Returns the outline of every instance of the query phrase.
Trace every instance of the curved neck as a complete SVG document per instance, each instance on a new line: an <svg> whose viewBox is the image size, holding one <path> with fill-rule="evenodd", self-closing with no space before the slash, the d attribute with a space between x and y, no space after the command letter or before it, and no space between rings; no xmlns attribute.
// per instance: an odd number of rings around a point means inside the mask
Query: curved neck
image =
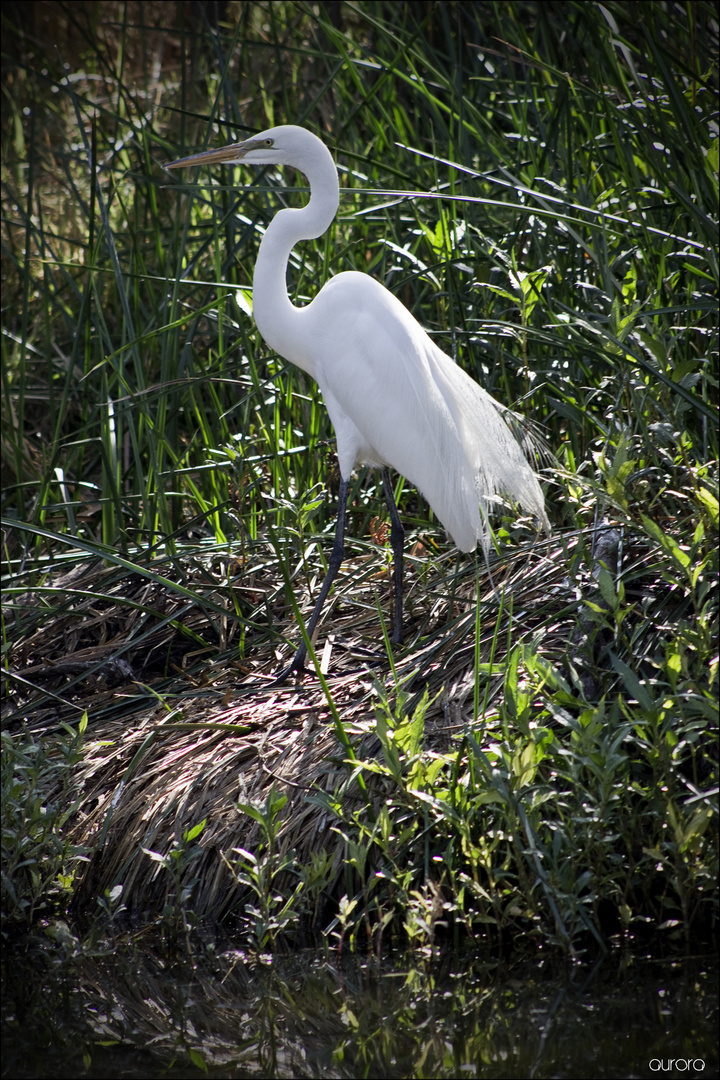
<svg viewBox="0 0 720 1080"><path fill-rule="evenodd" d="M336 166L327 148L318 139L316 153L303 166L302 171L309 181L311 194L310 202L303 209L284 209L275 216L264 234L255 267L253 282L253 310L256 324L266 343L281 355L313 375L311 342L305 342L303 308L294 307L288 296L286 279L288 259L293 246L300 240L318 238L329 227L337 211L339 203L339 184Z"/></svg>

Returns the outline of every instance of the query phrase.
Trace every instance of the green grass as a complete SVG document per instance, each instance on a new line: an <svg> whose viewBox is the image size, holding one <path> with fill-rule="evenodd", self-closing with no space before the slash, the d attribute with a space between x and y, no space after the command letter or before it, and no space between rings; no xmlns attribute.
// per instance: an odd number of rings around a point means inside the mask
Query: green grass
<svg viewBox="0 0 720 1080"><path fill-rule="evenodd" d="M685 943L712 924L717 846L715 731L717 720L717 215L718 181L716 21L710 4L293 4L244 4L217 30L189 25L189 6L173 8L172 29L109 22L93 28L97 5L53 8L56 38L76 41L83 62L61 70L62 50L41 55L16 25L4 24L11 51L3 123L3 378L4 666L10 674L5 714L11 724L49 702L27 671L39 658L31 646L43 625L69 617L80 600L65 574L98 558L108 574L83 596L137 610L112 655L139 655L157 621L167 617L173 640L143 676L154 692L173 698L177 665L201 680L209 656L246 668L298 633L292 620L272 618L286 596L285 579L311 584L331 543L336 477L332 428L315 385L261 343L251 319L252 270L263 230L278 208L303 201L303 179L286 170L200 170L178 181L161 167L177 157L286 121L309 126L332 146L341 171L341 212L326 236L296 248L288 285L296 303L308 302L331 274L351 268L374 274L404 302L444 350L499 399L536 424L556 459L543 473L555 538L515 585L512 606L459 615L450 602L444 624L419 615L411 646L427 648L423 678L437 656L466 655L474 702L459 745L441 766L402 852L377 856L413 867L408 887L390 889L402 920L411 895L442 879L458 926L541 924L559 942L602 937L608 923L665 925ZM453 562L446 539L424 503L405 483L399 504L427 596L474 596L474 561ZM424 782L416 745L388 764L387 778L399 817L416 808ZM350 550L386 558L369 537L379 500L368 477L353 491ZM605 519L619 531L618 564L592 575L592 528ZM368 802L368 818L338 819L347 841L373 849L382 832ZM527 534L505 519L497 534L509 566L527 549ZM422 686L399 715L382 701L401 729L421 704ZM147 581L147 596L122 587L134 572ZM373 899L357 874L354 886L366 912ZM158 598L166 591L177 605L170 620ZM395 660L398 680L409 677L401 653ZM381 926L387 896L372 913Z"/></svg>

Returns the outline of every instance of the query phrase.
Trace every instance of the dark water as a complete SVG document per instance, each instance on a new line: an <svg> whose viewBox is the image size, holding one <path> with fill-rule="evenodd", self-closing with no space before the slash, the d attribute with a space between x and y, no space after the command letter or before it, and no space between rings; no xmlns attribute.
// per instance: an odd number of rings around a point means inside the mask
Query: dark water
<svg viewBox="0 0 720 1080"><path fill-rule="evenodd" d="M41 948L28 942L6 946L3 957L2 1076L15 1078L296 1077L616 1078L718 1076L717 966L713 958L657 963L628 956L609 958L594 967L502 963L472 955L378 963L307 952L284 958L254 960L234 950L208 945L179 961L154 950L148 938L104 956L79 955L69 940Z"/></svg>

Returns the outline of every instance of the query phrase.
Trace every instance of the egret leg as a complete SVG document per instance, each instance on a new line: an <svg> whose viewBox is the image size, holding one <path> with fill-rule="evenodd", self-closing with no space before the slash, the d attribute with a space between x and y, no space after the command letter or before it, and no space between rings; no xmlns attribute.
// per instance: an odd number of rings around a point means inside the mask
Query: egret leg
<svg viewBox="0 0 720 1080"><path fill-rule="evenodd" d="M394 624L392 640L397 644L403 644L403 559L404 531L395 502L393 489L387 468L382 468L382 474L383 486L391 520L391 544L393 551L394 585Z"/></svg>
<svg viewBox="0 0 720 1080"><path fill-rule="evenodd" d="M328 564L328 569L310 619L306 625L307 636L311 639L331 586L344 557L344 539L347 497L349 484L349 479L341 479L338 500L338 509L335 538ZM290 664L277 675L275 683L283 683L292 672L302 673L305 669L304 664L307 653L307 647L303 638Z"/></svg>

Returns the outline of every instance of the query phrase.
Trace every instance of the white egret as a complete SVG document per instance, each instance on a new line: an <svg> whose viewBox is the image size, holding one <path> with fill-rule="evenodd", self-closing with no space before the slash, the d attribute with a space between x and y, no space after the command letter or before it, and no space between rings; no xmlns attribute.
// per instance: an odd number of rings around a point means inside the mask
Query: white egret
<svg viewBox="0 0 720 1080"><path fill-rule="evenodd" d="M328 570L306 630L310 638L343 558L347 493L352 470L361 463L380 468L390 513L394 569L395 608L393 642L402 643L402 568L404 532L395 503L387 466L391 466L421 491L459 549L469 553L479 540L487 555L490 538L487 516L489 505L504 495L538 517L549 531L540 484L503 417L504 408L439 349L403 304L375 279L362 272L343 272L328 280L316 297L304 307L293 306L288 295L286 277L289 255L296 242L317 238L328 229L339 207L338 172L329 150L314 134L296 126L276 126L242 142L174 161L167 169L216 163L293 166L309 180L310 200L303 208L279 210L263 234L253 279L253 310L257 327L269 347L305 371L318 383L336 434L341 479L336 532ZM279 679L303 670L307 651L304 641Z"/></svg>

